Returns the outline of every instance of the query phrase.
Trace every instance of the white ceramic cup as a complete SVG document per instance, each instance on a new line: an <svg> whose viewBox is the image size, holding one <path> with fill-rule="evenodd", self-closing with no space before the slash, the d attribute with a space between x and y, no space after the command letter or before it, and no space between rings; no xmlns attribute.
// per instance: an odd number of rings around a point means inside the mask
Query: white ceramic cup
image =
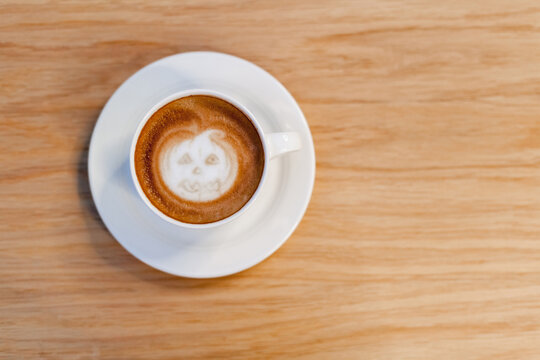
<svg viewBox="0 0 540 360"><path fill-rule="evenodd" d="M297 150L301 149L301 143L299 134L295 132L264 133L259 123L248 109L240 103L229 96L213 90L197 89L192 89L171 94L160 101L149 110L142 119L134 134L130 150L130 168L131 176L138 194L145 204L157 215L164 220L175 225L187 228L203 229L218 226L229 222L245 213L248 208L257 198L264 184L267 177L269 161L281 155ZM248 117L256 129L263 145L264 155L264 166L261 178L258 187L250 199L243 207L233 214L221 220L204 224L195 224L182 222L168 216L155 207L146 196L139 183L135 170L135 149L141 131L148 120L155 112L167 104L173 101L191 95L206 95L215 97L223 100L233 105Z"/></svg>

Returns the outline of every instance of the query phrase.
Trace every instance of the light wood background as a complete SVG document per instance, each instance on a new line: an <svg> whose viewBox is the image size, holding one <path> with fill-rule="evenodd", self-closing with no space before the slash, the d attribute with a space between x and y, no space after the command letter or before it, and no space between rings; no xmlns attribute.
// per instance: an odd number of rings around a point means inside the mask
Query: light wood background
<svg viewBox="0 0 540 360"><path fill-rule="evenodd" d="M536 1L401 1L293 1L202 1L134 2L0 2L0 358L84 359L293 358L320 359L540 359L540 4ZM173 277L151 269L128 254L105 229L91 201L86 171L88 141L100 110L116 88L137 69L166 55L193 50L212 50L230 53L252 61L274 74L296 97L312 128L317 156L317 176L312 200L303 222L285 245L267 261L238 275L215 280L193 280Z"/></svg>

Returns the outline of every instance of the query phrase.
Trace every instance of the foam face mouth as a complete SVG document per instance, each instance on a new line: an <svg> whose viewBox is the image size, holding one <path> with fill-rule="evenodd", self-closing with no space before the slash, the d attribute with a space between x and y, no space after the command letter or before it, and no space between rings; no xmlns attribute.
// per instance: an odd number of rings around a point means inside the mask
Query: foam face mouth
<svg viewBox="0 0 540 360"><path fill-rule="evenodd" d="M238 174L238 161L235 149L225 139L224 133L220 130L211 129L203 132L192 138L180 141L173 139L169 140L163 147L160 154L159 169L161 177L169 190L182 199L194 202L205 202L218 199L232 187Z"/></svg>
<svg viewBox="0 0 540 360"><path fill-rule="evenodd" d="M183 180L177 185L182 188L186 191L190 193L194 193L199 192L199 191L201 188L200 184L198 182L192 183L188 181L190 180Z"/></svg>

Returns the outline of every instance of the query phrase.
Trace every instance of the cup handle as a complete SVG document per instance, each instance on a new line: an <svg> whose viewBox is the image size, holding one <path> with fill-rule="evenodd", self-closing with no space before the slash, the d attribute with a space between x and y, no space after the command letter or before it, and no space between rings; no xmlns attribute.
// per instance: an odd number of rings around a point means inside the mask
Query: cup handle
<svg viewBox="0 0 540 360"><path fill-rule="evenodd" d="M301 142L299 134L295 132L280 132L278 133L271 133L266 136L266 146L269 153L269 158L271 159L289 152L295 151L301 149Z"/></svg>

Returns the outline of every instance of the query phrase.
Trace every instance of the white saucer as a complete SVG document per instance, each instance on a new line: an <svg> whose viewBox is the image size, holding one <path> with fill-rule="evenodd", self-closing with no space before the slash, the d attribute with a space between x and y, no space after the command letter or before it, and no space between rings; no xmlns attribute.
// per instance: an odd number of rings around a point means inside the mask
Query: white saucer
<svg viewBox="0 0 540 360"><path fill-rule="evenodd" d="M202 278L225 276L244 270L262 261L278 249L292 233L304 215L312 192L315 173L315 156L310 130L302 112L290 93L275 78L254 64L233 56L212 52L190 52L163 58L141 69L122 84L109 100L100 115L93 132L89 150L88 170L91 191L97 209L107 228L126 250L143 262L164 272L185 277ZM302 149L273 160L269 163L268 178L259 196L245 214L225 225L208 229L182 229L161 219L146 207L138 195L130 178L129 163L129 150L131 141L141 116L168 94L192 88L204 88L229 94L245 105L259 121L264 132L299 131L302 142Z"/></svg>

